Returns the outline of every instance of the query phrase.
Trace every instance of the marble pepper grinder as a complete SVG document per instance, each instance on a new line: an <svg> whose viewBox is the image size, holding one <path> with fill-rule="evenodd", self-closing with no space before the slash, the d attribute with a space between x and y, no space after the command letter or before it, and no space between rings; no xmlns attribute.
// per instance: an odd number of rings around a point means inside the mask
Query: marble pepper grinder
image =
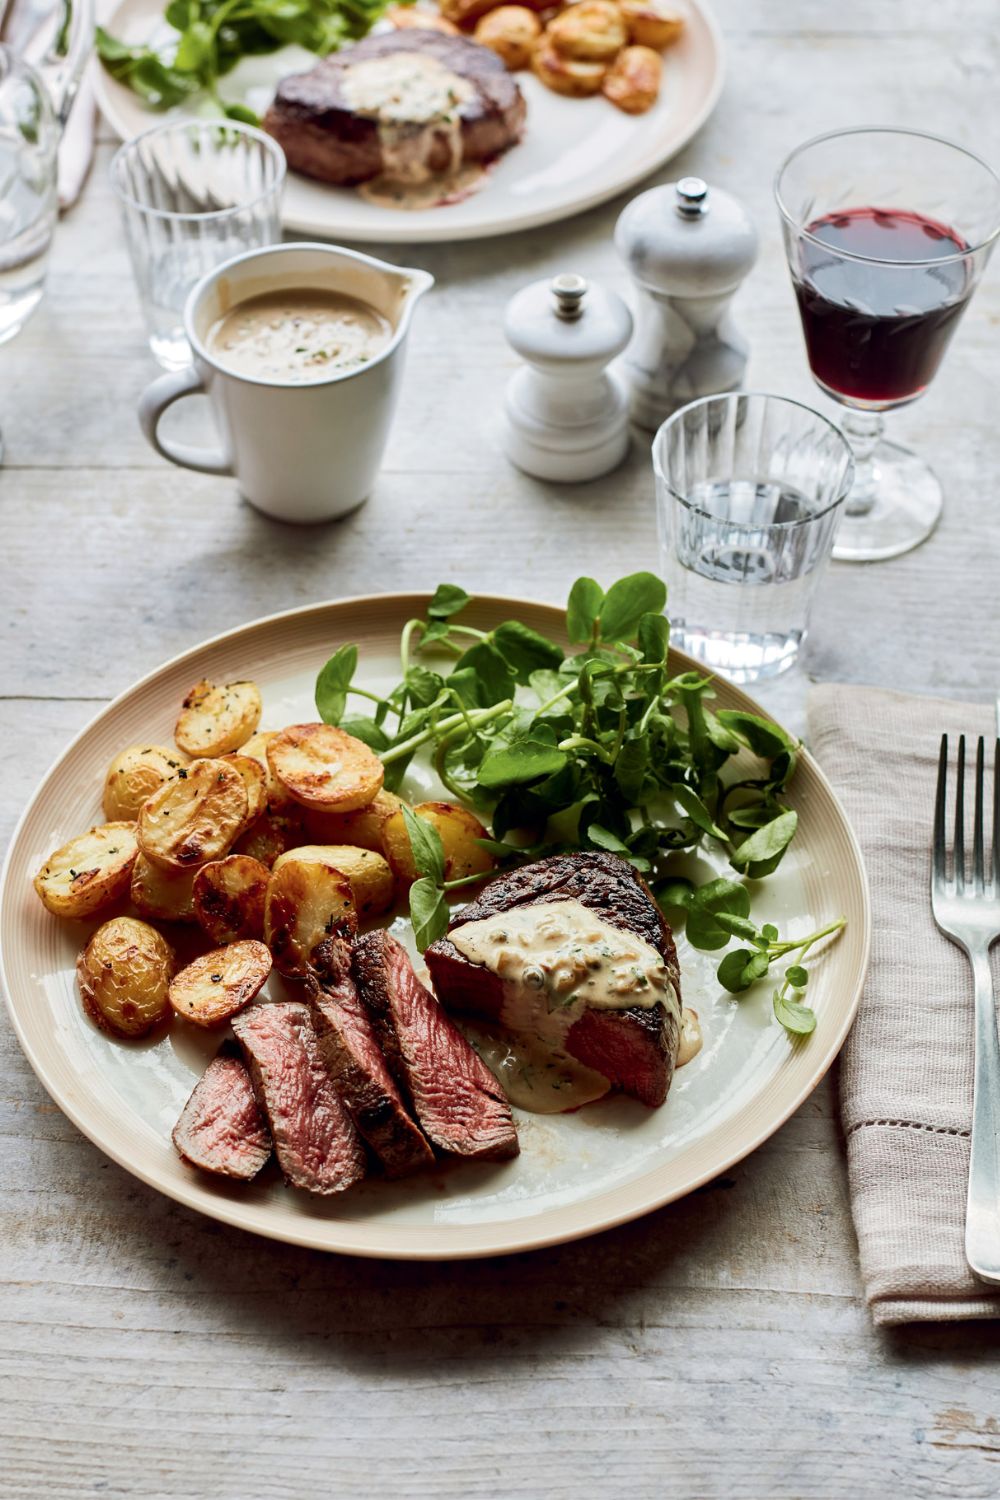
<svg viewBox="0 0 1000 1500"><path fill-rule="evenodd" d="M563 483L589 480L609 472L622 461L629 447L627 394L621 377L605 368L627 345L633 328L631 313L618 295L571 273L527 285L508 302L503 329L510 345L525 362L508 381L505 400L505 449L511 461L525 472L542 479Z"/></svg>
<svg viewBox="0 0 1000 1500"><path fill-rule="evenodd" d="M636 333L625 359L632 419L643 428L656 429L675 410L693 399L741 387L750 346L734 325L729 303L756 260L758 244L756 230L742 203L724 191L708 188L700 178L688 177L641 194L629 203L616 222L615 244L637 286L639 302Z"/></svg>

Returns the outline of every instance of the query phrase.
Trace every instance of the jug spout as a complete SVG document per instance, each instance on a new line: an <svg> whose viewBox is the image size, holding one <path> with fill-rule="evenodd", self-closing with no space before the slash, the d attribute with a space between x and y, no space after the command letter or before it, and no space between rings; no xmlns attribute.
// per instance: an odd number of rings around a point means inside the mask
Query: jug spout
<svg viewBox="0 0 1000 1500"><path fill-rule="evenodd" d="M94 0L57 0L54 5L40 7L11 0L0 22L0 35L11 51L32 67L44 86L52 106L53 113L60 126L65 124L85 65L94 43Z"/></svg>

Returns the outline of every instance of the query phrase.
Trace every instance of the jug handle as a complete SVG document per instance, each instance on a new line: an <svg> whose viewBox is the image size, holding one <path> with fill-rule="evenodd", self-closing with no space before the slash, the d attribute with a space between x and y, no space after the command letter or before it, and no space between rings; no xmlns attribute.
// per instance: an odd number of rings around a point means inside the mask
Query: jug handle
<svg viewBox="0 0 1000 1500"><path fill-rule="evenodd" d="M94 43L95 26L94 13L94 0L60 0L62 17L46 52L35 64L36 69L45 84L59 125L65 125L86 63Z"/></svg>

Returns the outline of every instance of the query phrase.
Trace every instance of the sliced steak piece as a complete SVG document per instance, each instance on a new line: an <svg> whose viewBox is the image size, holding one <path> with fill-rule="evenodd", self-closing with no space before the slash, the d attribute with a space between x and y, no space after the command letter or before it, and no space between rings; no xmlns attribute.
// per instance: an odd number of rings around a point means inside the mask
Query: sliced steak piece
<svg viewBox="0 0 1000 1500"><path fill-rule="evenodd" d="M503 1159L518 1155L519 1145L510 1107L501 1085L460 1032L433 995L419 982L404 947L384 930L375 930L356 940L353 953L353 973L392 1072L412 1102L422 1128L432 1143L444 1152L479 1160Z"/></svg>
<svg viewBox="0 0 1000 1500"><path fill-rule="evenodd" d="M678 1003L617 1009L585 1004L562 1042L569 1054L609 1079L612 1085L654 1108L664 1102L672 1079L680 1036L680 972L671 931L645 882L623 858L605 852L579 852L548 858L496 877L454 919L448 932L455 933L466 923L484 920L519 907L574 900L588 908L606 922L641 939L661 956ZM492 1020L502 1020L505 997L505 983L495 972L461 953L448 937L430 946L425 956L438 996L448 1009Z"/></svg>
<svg viewBox="0 0 1000 1500"><path fill-rule="evenodd" d="M257 1099L268 1119L279 1164L288 1183L316 1194L329 1195L346 1189L365 1175L365 1151L322 1059L308 1006L297 1001L255 1005L233 1018L232 1026L248 1063Z"/></svg>
<svg viewBox="0 0 1000 1500"><path fill-rule="evenodd" d="M520 89L496 53L467 39L424 29L413 29L371 36L318 63L310 71L284 78L264 119L264 128L282 145L291 169L332 184L362 183L384 173L419 181L418 168L427 174L451 170L464 163L487 161L518 141L527 109Z"/></svg>
<svg viewBox="0 0 1000 1500"><path fill-rule="evenodd" d="M434 1155L426 1139L409 1114L377 1040L370 1017L359 997L351 972L351 943L341 938L332 938L319 945L312 955L313 972L309 981L314 1023L323 1060L356 1127L385 1168L387 1175L398 1176L434 1162Z"/></svg>
<svg viewBox="0 0 1000 1500"><path fill-rule="evenodd" d="M193 1090L172 1133L173 1142L182 1159L204 1171L233 1179L252 1180L271 1156L271 1138L255 1098L250 1074L230 1043L214 1058Z"/></svg>

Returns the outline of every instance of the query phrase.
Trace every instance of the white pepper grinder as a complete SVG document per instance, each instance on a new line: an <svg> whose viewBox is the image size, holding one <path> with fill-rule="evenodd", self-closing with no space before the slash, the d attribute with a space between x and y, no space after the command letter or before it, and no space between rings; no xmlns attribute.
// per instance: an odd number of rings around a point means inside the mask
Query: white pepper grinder
<svg viewBox="0 0 1000 1500"><path fill-rule="evenodd" d="M571 273L527 285L511 299L505 311L504 334L515 352L526 362L509 380L505 401L505 448L513 464L535 477L557 482L579 482L606 474L621 462L629 447L627 392L621 377L605 368L627 345L634 325L628 307L618 295Z"/></svg>
<svg viewBox="0 0 1000 1500"><path fill-rule="evenodd" d="M693 399L741 387L750 348L735 326L729 305L757 258L758 232L744 207L732 194L709 188L701 178L688 177L643 193L630 202L617 220L615 244L637 286L639 303L636 333L625 359L632 419L644 428L656 429L673 411Z"/></svg>

